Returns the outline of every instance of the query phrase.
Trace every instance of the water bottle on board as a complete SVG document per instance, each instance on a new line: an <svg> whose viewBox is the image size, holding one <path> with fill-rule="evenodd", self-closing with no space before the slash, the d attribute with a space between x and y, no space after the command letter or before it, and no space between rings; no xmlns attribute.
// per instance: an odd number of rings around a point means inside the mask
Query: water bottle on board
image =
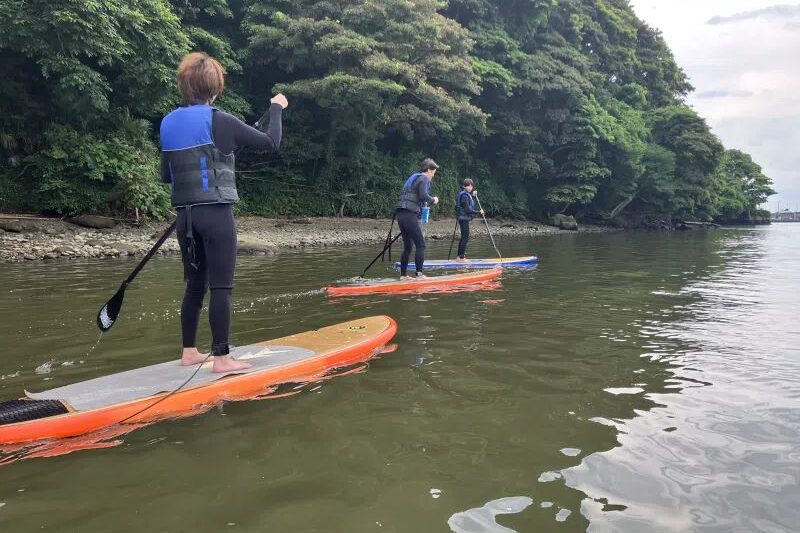
<svg viewBox="0 0 800 533"><path fill-rule="evenodd" d="M421 210L421 219L423 224L428 224L429 222L430 208L427 204L424 204Z"/></svg>

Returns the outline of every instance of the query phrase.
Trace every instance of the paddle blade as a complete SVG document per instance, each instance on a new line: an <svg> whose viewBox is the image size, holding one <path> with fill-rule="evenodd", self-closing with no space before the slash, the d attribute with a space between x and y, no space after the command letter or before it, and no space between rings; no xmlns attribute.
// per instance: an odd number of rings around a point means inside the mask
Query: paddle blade
<svg viewBox="0 0 800 533"><path fill-rule="evenodd" d="M99 311L97 317L97 327L103 332L108 331L114 324L119 314L122 304L124 296L125 287L121 287L117 292Z"/></svg>

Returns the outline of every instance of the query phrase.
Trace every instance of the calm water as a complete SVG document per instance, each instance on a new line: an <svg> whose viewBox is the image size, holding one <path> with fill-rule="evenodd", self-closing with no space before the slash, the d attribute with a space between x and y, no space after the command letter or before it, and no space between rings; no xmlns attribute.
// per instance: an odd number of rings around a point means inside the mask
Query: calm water
<svg viewBox="0 0 800 533"><path fill-rule="evenodd" d="M800 327L800 224L691 233L628 233L503 240L499 244L507 256L536 252L543 261L537 270L507 271L497 291L416 296L372 296L329 301L316 290L326 282L356 276L376 251L370 248L287 253L267 258L241 258L235 295L234 343L244 344L371 314L390 314L398 320L397 351L372 362L366 371L306 385L291 397L225 405L195 417L156 424L123 436L117 446L48 458L32 458L0 467L0 531L277 531L319 532L760 531L796 531L800 520ZM5 350L0 362L0 400L18 398L23 389L40 390L164 360L178 354L180 281L178 258L155 258L128 292L121 320L96 348L95 313L135 262L93 261L0 266L0 334ZM448 243L434 242L431 256L445 257ZM476 242L472 256L490 255L490 246ZM205 322L200 341L209 342ZM388 274L382 265L373 274Z"/></svg>

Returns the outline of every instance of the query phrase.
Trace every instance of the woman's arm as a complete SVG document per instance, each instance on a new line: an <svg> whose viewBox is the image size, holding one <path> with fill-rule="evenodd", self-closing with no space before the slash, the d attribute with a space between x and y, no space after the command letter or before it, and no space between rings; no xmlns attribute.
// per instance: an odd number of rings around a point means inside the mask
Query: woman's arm
<svg viewBox="0 0 800 533"><path fill-rule="evenodd" d="M215 112L212 124L214 143L221 152L228 154L234 152L237 148L250 147L265 150L279 151L282 137L282 106L274 102L269 109L269 123L265 132L260 131L246 124L230 114L219 111Z"/></svg>
<svg viewBox="0 0 800 533"><path fill-rule="evenodd" d="M435 203L434 197L430 196L429 192L430 188L430 181L424 177L418 180L418 188L417 193L420 200L432 205Z"/></svg>

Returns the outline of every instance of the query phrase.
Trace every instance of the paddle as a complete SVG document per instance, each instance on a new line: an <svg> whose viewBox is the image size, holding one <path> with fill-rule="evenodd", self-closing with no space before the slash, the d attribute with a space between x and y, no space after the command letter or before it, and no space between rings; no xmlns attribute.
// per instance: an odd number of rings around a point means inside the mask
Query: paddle
<svg viewBox="0 0 800 533"><path fill-rule="evenodd" d="M366 273L385 253L397 239L401 237L402 233L398 233L395 237L386 243L382 251L373 259L371 263L367 266L359 277L363 278Z"/></svg>
<svg viewBox="0 0 800 533"><path fill-rule="evenodd" d="M398 234L395 238L392 238L392 234L394 223L396 219L396 212L395 212L391 221L389 230L382 251L372 260L359 277L363 278L367 271L376 263L378 259L384 257L387 250L389 251L389 259L391 262L391 246L397 239L402 234Z"/></svg>
<svg viewBox="0 0 800 533"><path fill-rule="evenodd" d="M131 273L122 283L119 289L105 305L99 311L97 317L97 326L103 332L108 331L114 324L119 314L124 298L124 293L127 287L139 273L144 266L164 243L176 227L177 218L166 230Z"/></svg>
<svg viewBox="0 0 800 533"><path fill-rule="evenodd" d="M456 219L452 237L451 239L451 243L450 248L448 254L448 260L450 260L453 246L457 228L458 228L458 218L456 215Z"/></svg>
<svg viewBox="0 0 800 533"><path fill-rule="evenodd" d="M475 196L478 206L481 211L482 217L487 229L487 232L494 248L497 253L501 263L502 263L502 256L497 247L494 240L489 227L488 222L483 211L481 204L476 192Z"/></svg>

